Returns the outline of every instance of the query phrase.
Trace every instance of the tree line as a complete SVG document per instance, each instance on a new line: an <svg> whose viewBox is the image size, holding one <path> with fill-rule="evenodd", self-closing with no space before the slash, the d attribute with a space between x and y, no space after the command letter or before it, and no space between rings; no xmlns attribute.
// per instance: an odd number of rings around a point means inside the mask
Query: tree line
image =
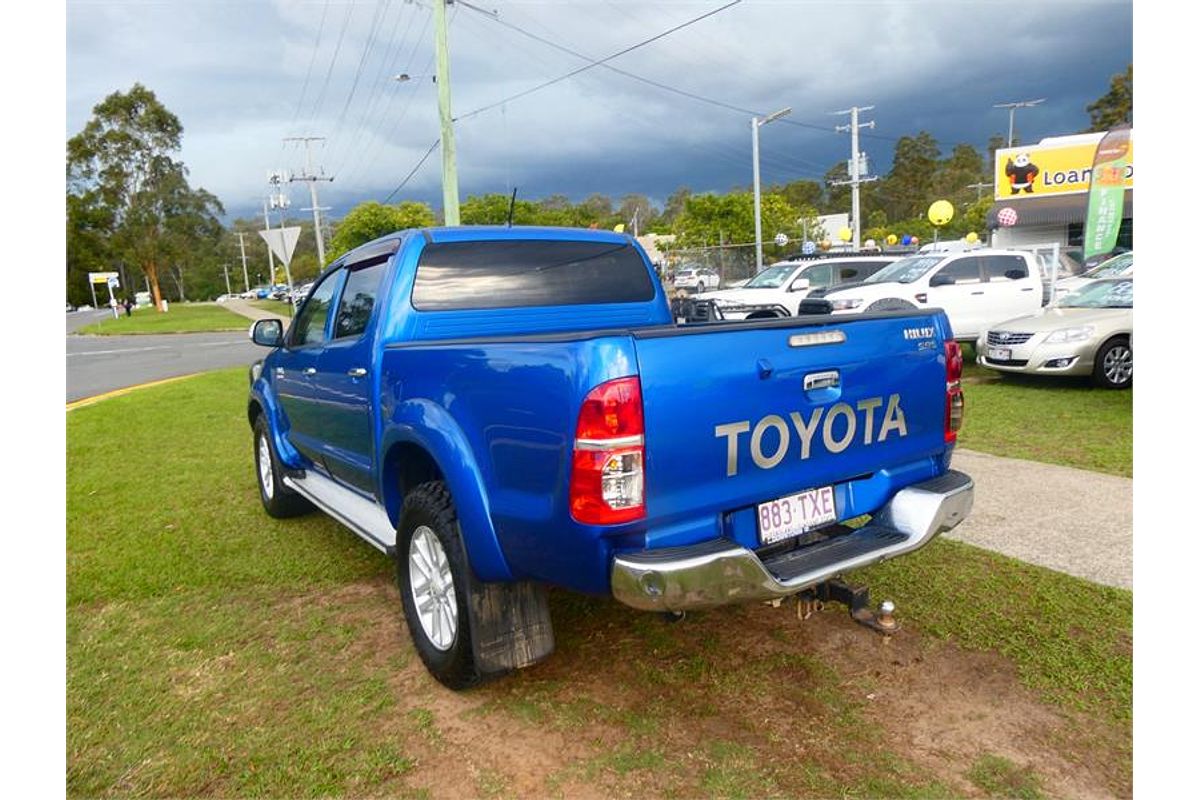
<svg viewBox="0 0 1200 800"><path fill-rule="evenodd" d="M257 234L262 222L256 218L220 223L225 210L216 195L189 183L187 168L179 158L183 125L146 87L136 83L128 92L115 92L96 105L86 127L67 142L66 284L69 303L90 303L89 272L118 272L122 278L118 295L129 296L145 287L157 306L161 300L211 299L226 292L226 269L232 291L271 282L265 245ZM616 200L596 192L575 203L563 193L535 199L488 194L470 196L460 205L463 225L506 224L531 225L611 229L623 225L626 232L674 234L676 248L716 248L754 242L753 200L749 185L721 193L697 193L681 185L659 207L645 194L629 193ZM884 240L890 233L932 239L933 227L924 215L935 200L949 200L957 210L953 220L939 231L941 238L959 238L971 230L983 235L985 216L992 203L992 190L971 187L991 180L995 151L1006 143L998 133L989 140L986 153L967 143L955 144L946 154L931 133L923 131L896 141L889 173L859 187L864 239ZM773 258L795 251L800 238L817 241L837 236L818 227L816 216L847 212L851 204L846 161L838 161L819 180L803 179L762 188L762 226L765 256ZM363 202L330 226L327 262L371 239L400 229L438 224L438 215L428 203L407 200L394 204ZM1109 91L1087 107L1093 131L1132 121L1132 65L1112 79ZM303 228L291 266L294 282L315 278L324 265L318 263L311 221L287 221ZM772 243L780 232L790 240L783 248ZM244 279L241 253L244 240L248 264ZM277 263L275 281L284 279Z"/></svg>

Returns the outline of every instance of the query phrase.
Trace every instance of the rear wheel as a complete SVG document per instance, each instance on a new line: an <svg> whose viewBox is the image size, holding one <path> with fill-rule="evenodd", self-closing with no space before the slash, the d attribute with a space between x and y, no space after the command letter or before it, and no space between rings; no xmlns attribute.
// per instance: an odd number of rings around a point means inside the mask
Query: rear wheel
<svg viewBox="0 0 1200 800"><path fill-rule="evenodd" d="M270 433L269 426L264 414L259 414L254 423L254 449L256 473L261 502L268 515L277 518L287 518L301 515L314 510L309 501L290 488L283 484L284 469L276 454Z"/></svg>
<svg viewBox="0 0 1200 800"><path fill-rule="evenodd" d="M481 676L474 663L471 626L468 608L470 569L461 541L455 509L448 490L442 481L420 484L406 496L396 543L396 561L397 579L406 620L415 648L426 667L440 683L454 690L469 688L480 682Z"/></svg>
<svg viewBox="0 0 1200 800"><path fill-rule="evenodd" d="M1133 367L1132 347L1127 338L1119 337L1108 341L1097 352L1093 374L1093 382L1102 388L1117 389L1129 388L1132 384L1132 373Z"/></svg>

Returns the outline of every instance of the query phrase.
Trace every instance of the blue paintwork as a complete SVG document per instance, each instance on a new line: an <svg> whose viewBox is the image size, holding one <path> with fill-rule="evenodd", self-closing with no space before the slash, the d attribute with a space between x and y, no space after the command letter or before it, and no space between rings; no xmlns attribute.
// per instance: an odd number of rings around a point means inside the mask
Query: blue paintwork
<svg viewBox="0 0 1200 800"><path fill-rule="evenodd" d="M522 238L624 242L630 238L613 232L552 228L459 227L395 233L399 248L387 266L369 326L361 338L269 354L250 395L269 418L281 459L291 467L318 470L379 501L395 523L403 501L390 462L402 448L420 447L436 462L452 493L471 564L482 580L535 579L593 593L608 592L610 561L617 551L689 544L724 535L748 547L758 547L755 504L812 487L834 485L840 520L875 511L903 487L947 470L951 448L942 441L945 366L942 346L950 331L944 314L935 310L912 317L839 319L824 326L847 334L842 344L798 348L787 346L790 334L820 330L810 325L767 329L728 324L700 334L657 336L652 331L672 324L666 296L656 277L654 298L644 303L429 312L416 311L409 302L418 259L427 242ZM646 427L646 519L618 526L587 526L570 520L566 492L576 419L585 393L605 380L635 375L641 379ZM829 455L817 440L808 461L791 452L773 469L760 469L751 462L748 433L740 438L738 475L726 476L727 440L714 434L715 425L765 418L849 403L900 393L908 435L866 445L859 434L841 454ZM804 375L832 369L840 372L839 387L804 391ZM309 361L318 371L306 385L277 379L274 368L284 366L286 375ZM935 335L921 342L905 339L903 329L931 325ZM346 376L354 366L369 370L361 379ZM329 269L355 261L353 251Z"/></svg>

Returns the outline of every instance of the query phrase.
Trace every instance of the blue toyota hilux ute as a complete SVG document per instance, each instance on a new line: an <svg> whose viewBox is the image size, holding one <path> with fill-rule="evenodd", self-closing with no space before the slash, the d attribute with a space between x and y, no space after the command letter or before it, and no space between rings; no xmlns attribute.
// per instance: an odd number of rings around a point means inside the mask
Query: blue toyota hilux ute
<svg viewBox="0 0 1200 800"><path fill-rule="evenodd" d="M417 652L436 678L454 689L539 661L554 649L546 586L610 595L636 609L669 612L785 597L810 589L848 570L913 551L963 520L972 505L973 483L949 464L962 415L961 356L943 312L933 309L836 318L823 316L676 326L662 286L637 242L623 233L555 228L457 227L401 231L341 256L323 272L286 330L280 320L258 320L250 330L254 341L273 350L252 368L248 410L261 501L269 515L283 518L320 508L394 559L403 610Z"/></svg>

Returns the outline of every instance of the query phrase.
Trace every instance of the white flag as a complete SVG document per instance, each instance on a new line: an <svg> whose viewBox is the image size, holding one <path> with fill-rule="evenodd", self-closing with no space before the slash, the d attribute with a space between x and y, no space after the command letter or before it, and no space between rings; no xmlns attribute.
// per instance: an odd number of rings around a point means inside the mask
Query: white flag
<svg viewBox="0 0 1200 800"><path fill-rule="evenodd" d="M276 228L258 231L272 252L283 262L285 266L290 264L301 229L300 227L288 227L286 228Z"/></svg>

